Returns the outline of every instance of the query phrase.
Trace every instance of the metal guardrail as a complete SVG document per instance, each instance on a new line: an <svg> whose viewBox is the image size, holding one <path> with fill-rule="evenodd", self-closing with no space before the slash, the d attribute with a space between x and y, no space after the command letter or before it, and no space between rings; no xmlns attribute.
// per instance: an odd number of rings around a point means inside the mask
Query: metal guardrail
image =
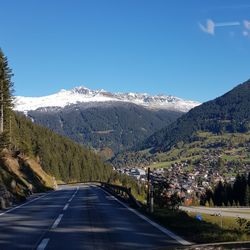
<svg viewBox="0 0 250 250"><path fill-rule="evenodd" d="M141 207L141 205L135 198L132 194L131 192L131 188L127 188L122 186L110 184L108 183L101 182L101 186L116 196L118 196L122 198L123 199L127 200L130 204L139 208Z"/></svg>
<svg viewBox="0 0 250 250"><path fill-rule="evenodd" d="M142 206L131 193L131 188L129 188L117 185L110 184L105 182L93 181L88 181L84 182L72 182L65 184L58 184L59 186L62 185L69 185L84 184L91 183L97 185L101 185L101 187L105 189L114 195L119 197L129 202L131 205L136 207L137 208L141 208Z"/></svg>

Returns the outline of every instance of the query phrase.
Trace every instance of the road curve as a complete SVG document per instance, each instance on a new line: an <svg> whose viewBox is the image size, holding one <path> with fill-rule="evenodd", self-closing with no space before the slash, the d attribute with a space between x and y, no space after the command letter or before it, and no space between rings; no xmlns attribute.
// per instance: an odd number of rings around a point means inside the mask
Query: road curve
<svg viewBox="0 0 250 250"><path fill-rule="evenodd" d="M19 249L37 249L41 250L48 249L94 249L160 249L164 248L171 246L188 243L153 223L133 210L129 209L123 204L112 196L97 186L91 185L82 185L80 186L65 186L60 190L50 193L20 207L5 213L0 213L0 249L6 249L10 250Z"/></svg>

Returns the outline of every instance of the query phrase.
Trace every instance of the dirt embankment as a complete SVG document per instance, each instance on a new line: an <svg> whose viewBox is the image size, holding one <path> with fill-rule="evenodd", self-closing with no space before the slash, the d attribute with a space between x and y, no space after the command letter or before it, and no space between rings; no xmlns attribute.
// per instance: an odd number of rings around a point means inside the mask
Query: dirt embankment
<svg viewBox="0 0 250 250"><path fill-rule="evenodd" d="M49 176L42 168L40 164L35 160L26 156L12 153L6 150L5 150L0 153L0 208L5 208L9 206L13 203L16 203L25 200L27 196L28 196L34 192L42 192L56 188L56 183L53 177Z"/></svg>

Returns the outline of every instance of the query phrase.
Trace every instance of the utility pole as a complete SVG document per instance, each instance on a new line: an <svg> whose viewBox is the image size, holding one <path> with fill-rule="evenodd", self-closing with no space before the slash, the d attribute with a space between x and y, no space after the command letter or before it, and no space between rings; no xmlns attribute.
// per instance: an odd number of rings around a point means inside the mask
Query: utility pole
<svg viewBox="0 0 250 250"><path fill-rule="evenodd" d="M150 179L150 172L151 174L150 168L148 168L147 183L147 204L148 212L153 213L154 211L154 204L153 191L154 193L153 189L153 186Z"/></svg>
<svg viewBox="0 0 250 250"><path fill-rule="evenodd" d="M150 213L153 213L154 211L154 194L153 185L151 182L150 189Z"/></svg>
<svg viewBox="0 0 250 250"><path fill-rule="evenodd" d="M150 168L148 168L147 179L147 207L149 211L150 203Z"/></svg>

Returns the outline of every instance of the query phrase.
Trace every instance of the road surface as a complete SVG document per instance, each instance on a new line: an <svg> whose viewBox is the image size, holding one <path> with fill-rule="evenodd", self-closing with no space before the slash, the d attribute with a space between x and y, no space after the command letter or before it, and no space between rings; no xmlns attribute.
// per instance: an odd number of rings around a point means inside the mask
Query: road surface
<svg viewBox="0 0 250 250"><path fill-rule="evenodd" d="M250 220L250 208L229 208L221 207L223 208L214 207L216 208L200 207L191 206L189 207L185 206L181 206L180 209L189 212L197 213L201 213L219 216L228 217L238 218L239 217L244 218Z"/></svg>
<svg viewBox="0 0 250 250"><path fill-rule="evenodd" d="M26 249L24 250L33 249L45 250L54 249L66 250L83 249L106 249L110 250L115 249L161 249L170 246L189 243L149 220L134 210L128 207L100 188L93 185L80 185L78 186L63 186L61 190L46 194L21 206L0 214L0 250Z"/></svg>

